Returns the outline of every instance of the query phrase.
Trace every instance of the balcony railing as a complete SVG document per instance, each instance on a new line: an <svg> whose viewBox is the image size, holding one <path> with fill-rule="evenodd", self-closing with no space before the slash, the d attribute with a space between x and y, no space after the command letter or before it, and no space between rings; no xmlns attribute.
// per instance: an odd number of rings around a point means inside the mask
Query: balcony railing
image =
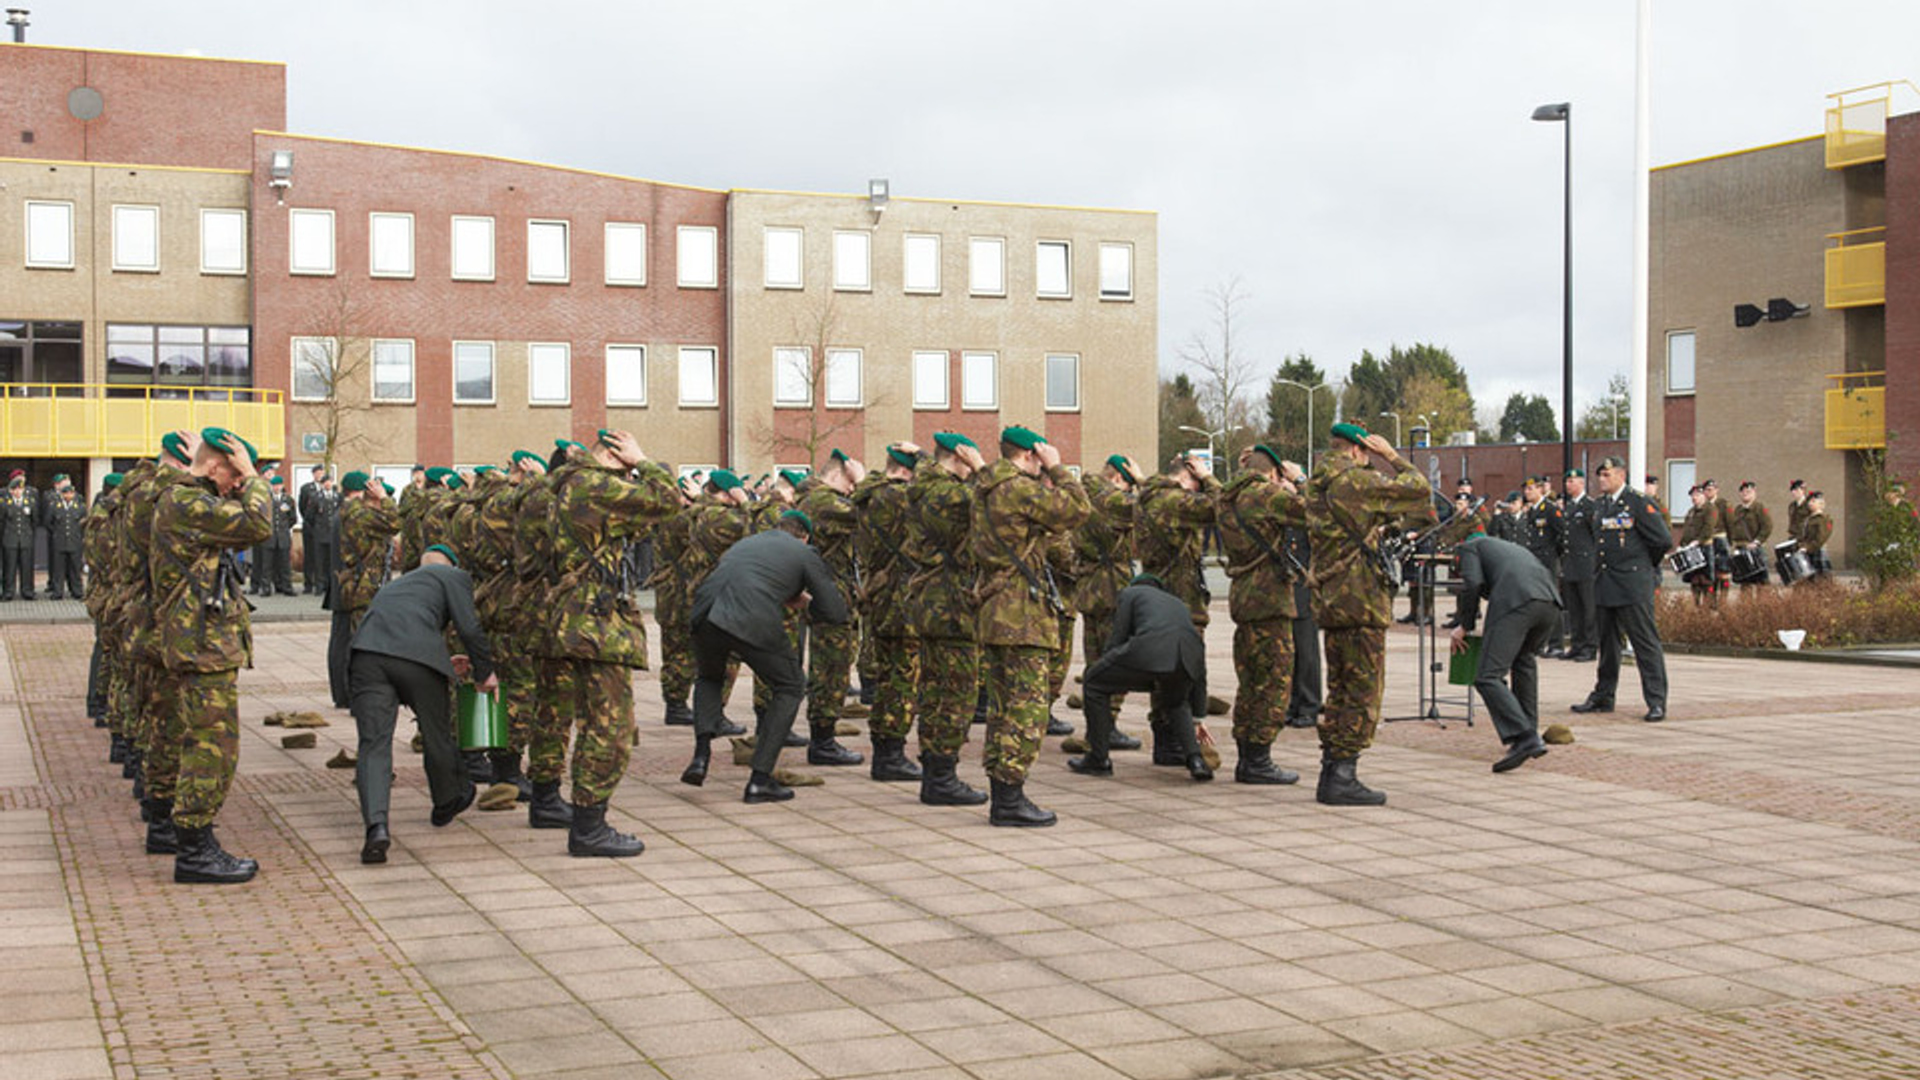
<svg viewBox="0 0 1920 1080"><path fill-rule="evenodd" d="M1837 381L1839 385L1826 391L1825 412L1825 439L1828 450L1883 449L1886 445L1884 370L1829 375L1828 379Z"/></svg>
<svg viewBox="0 0 1920 1080"><path fill-rule="evenodd" d="M1830 246L1825 251L1825 307L1830 308L1846 308L1884 304L1886 293L1886 258L1885 227L1875 227L1827 235Z"/></svg>
<svg viewBox="0 0 1920 1080"><path fill-rule="evenodd" d="M160 438L168 431L220 425L251 441L264 459L285 456L285 408L283 391L246 388L135 387L99 384L0 383L0 455L20 457L136 457L158 452Z"/></svg>
<svg viewBox="0 0 1920 1080"><path fill-rule="evenodd" d="M1886 153L1886 125L1895 92L1903 88L1910 92L1918 92L1912 83L1904 79L1855 88L1827 95L1830 103L1826 113L1826 164L1829 169L1840 169L1868 162L1884 160Z"/></svg>

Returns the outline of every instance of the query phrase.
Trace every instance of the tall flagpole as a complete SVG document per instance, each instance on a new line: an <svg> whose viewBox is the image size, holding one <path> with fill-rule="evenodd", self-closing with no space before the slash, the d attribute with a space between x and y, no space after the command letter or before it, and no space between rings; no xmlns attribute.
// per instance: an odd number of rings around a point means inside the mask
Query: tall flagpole
<svg viewBox="0 0 1920 1080"><path fill-rule="evenodd" d="M1633 239L1634 271L1632 367L1630 377L1629 440L1629 483L1638 487L1643 477L1652 471L1648 456L1648 381L1650 324L1649 305L1650 267L1650 70L1651 0L1637 0L1636 53L1635 188Z"/></svg>

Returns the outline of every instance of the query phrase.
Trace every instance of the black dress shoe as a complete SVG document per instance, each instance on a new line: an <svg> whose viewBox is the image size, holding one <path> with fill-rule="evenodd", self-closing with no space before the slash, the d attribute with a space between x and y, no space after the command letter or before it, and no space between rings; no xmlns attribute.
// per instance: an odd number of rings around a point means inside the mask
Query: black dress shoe
<svg viewBox="0 0 1920 1080"><path fill-rule="evenodd" d="M367 827L365 841L360 857L362 864L383 864L387 862L387 854L391 841L387 824L377 823Z"/></svg>
<svg viewBox="0 0 1920 1080"><path fill-rule="evenodd" d="M1644 718L1648 722L1658 722L1663 721L1666 717L1666 711L1663 705L1650 706Z"/></svg>
<svg viewBox="0 0 1920 1080"><path fill-rule="evenodd" d="M1567 660L1574 662L1595 662L1597 659L1597 652L1589 650L1582 650L1582 651L1571 653L1561 658Z"/></svg>
<svg viewBox="0 0 1920 1080"><path fill-rule="evenodd" d="M1067 763L1069 770L1082 775L1101 776L1112 776L1113 768L1109 757L1096 757L1090 753L1084 756L1069 758Z"/></svg>
<svg viewBox="0 0 1920 1080"><path fill-rule="evenodd" d="M1543 741L1537 733L1530 733L1512 743L1504 756L1492 765L1492 772L1502 773L1516 768L1528 761L1545 755L1548 751Z"/></svg>
<svg viewBox="0 0 1920 1080"><path fill-rule="evenodd" d="M1109 736L1109 750L1123 750L1127 751L1138 750L1142 748L1142 744L1139 739L1116 729Z"/></svg>
<svg viewBox="0 0 1920 1080"><path fill-rule="evenodd" d="M1048 716L1045 735L1058 737L1071 735L1075 732L1072 725L1060 719L1050 712Z"/></svg>
<svg viewBox="0 0 1920 1080"><path fill-rule="evenodd" d="M790 748L803 748L809 746L809 738L791 729L783 742L783 747Z"/></svg>
<svg viewBox="0 0 1920 1080"><path fill-rule="evenodd" d="M1610 701L1602 702L1589 698L1588 700L1569 706L1572 712L1581 714L1602 713L1610 713L1614 711L1614 704Z"/></svg>
<svg viewBox="0 0 1920 1080"><path fill-rule="evenodd" d="M462 794L451 803L433 807L430 816L431 824L437 827L443 827L449 824L460 814L473 805L476 795L475 785L469 780Z"/></svg>
<svg viewBox="0 0 1920 1080"><path fill-rule="evenodd" d="M745 788L743 801L747 803L765 803L791 800L795 795L792 789L769 776L754 772Z"/></svg>
<svg viewBox="0 0 1920 1080"><path fill-rule="evenodd" d="M1206 782L1214 779L1214 774L1203 755L1197 753L1187 756L1185 763L1191 779L1197 782Z"/></svg>

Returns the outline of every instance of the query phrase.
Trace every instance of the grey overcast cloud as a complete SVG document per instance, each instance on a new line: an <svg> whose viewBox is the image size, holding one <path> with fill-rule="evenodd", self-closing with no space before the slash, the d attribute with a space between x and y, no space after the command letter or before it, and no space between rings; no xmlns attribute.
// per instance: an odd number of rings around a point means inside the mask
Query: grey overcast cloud
<svg viewBox="0 0 1920 1080"><path fill-rule="evenodd" d="M1483 411L1516 390L1559 398L1562 132L1528 118L1538 103L1573 103L1576 409L1631 363L1635 3L1631 0L1386 0L1144 3L1130 0L580 2L469 0L304 3L15 0L34 9L31 42L286 61L289 125L296 132L484 153L704 186L859 192L870 177L889 177L895 195L1139 208L1159 212L1161 370L1176 371L1178 346L1210 323L1204 291L1237 275L1247 295L1241 342L1263 374L1302 351L1339 377L1362 350L1423 341L1448 347L1466 368ZM1821 133L1826 93L1920 74L1920 2L1655 0L1652 27L1652 161L1655 166Z"/></svg>

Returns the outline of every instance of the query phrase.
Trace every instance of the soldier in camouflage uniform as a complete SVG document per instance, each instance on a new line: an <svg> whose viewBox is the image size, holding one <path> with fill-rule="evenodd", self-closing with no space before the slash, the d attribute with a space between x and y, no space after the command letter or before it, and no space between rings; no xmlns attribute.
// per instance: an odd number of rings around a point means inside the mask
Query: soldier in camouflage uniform
<svg viewBox="0 0 1920 1080"><path fill-rule="evenodd" d="M495 672L500 682L500 697L508 718L508 746L488 751L493 784L510 784L518 790L516 802L531 801L531 784L520 767L536 711L536 674L531 655L515 637L527 599L515 565L515 527L525 495L546 472L546 461L530 450L516 450L502 482L494 483L469 517L460 520L459 549L475 580L475 608L494 650ZM494 805L483 800L483 810Z"/></svg>
<svg viewBox="0 0 1920 1080"><path fill-rule="evenodd" d="M230 787L239 754L237 668L251 664L252 644L249 612L235 555L271 535L270 487L257 476L254 449L239 437L221 428L207 428L194 458L190 480L169 485L162 493L154 511L151 574L157 640L167 668L178 676L180 753L172 818L178 844L173 877L181 883L236 883L252 879L259 864L227 854L214 836L212 826Z"/></svg>
<svg viewBox="0 0 1920 1080"><path fill-rule="evenodd" d="M607 805L625 770L633 742L633 698L630 670L648 667L645 633L635 597L640 584L623 578L624 548L678 507L674 479L659 465L650 461L630 433L602 430L587 460L555 476L548 518L557 582L547 599L554 647L567 659L559 698L581 724L572 763L572 819L567 848L571 856L638 856L644 844L606 824Z"/></svg>
<svg viewBox="0 0 1920 1080"><path fill-rule="evenodd" d="M809 627L807 716L810 730L807 763L822 766L849 766L864 763L864 756L840 745L834 735L848 691L851 669L857 658L860 631L856 621L843 624L830 623ZM814 485L800 500L799 508L812 522L812 543L833 571L843 598L859 596L861 573L854 535L857 517L851 494L867 473L863 464L836 449Z"/></svg>
<svg viewBox="0 0 1920 1080"><path fill-rule="evenodd" d="M129 737L136 743L143 816L149 824L144 847L149 854L176 854L178 842L171 818L181 749L181 678L168 666L155 620L157 594L153 588L152 567L155 510L162 495L174 486L193 481L189 470L199 450L199 436L182 430L163 437L160 456L136 465L120 488L121 502L109 551L117 564L114 599L108 601L119 628L123 670L120 687Z"/></svg>
<svg viewBox="0 0 1920 1080"><path fill-rule="evenodd" d="M434 467L426 470L424 486L414 491L400 506L401 542L400 564L396 569L396 574L403 574L417 567L426 547L441 541L437 524L440 516L440 505L452 493L444 481L456 474L444 467Z"/></svg>
<svg viewBox="0 0 1920 1080"><path fill-rule="evenodd" d="M342 478L340 569L336 605L347 614L350 632L357 629L374 595L393 574L393 541L399 530L397 508L385 496L383 487L364 471L354 470Z"/></svg>
<svg viewBox="0 0 1920 1080"><path fill-rule="evenodd" d="M1238 750L1235 781L1249 784L1280 785L1296 783L1299 774L1274 766L1270 748L1285 718L1294 667L1293 621L1297 614L1292 582L1298 571L1289 559L1285 529L1306 523L1305 504L1295 485L1306 478L1297 464L1283 461L1273 448L1260 444L1240 454L1241 475L1222 490L1218 498L1218 518L1230 582L1229 611L1234 623L1233 656L1238 685L1233 711L1233 734Z"/></svg>
<svg viewBox="0 0 1920 1080"><path fill-rule="evenodd" d="M694 495L689 481L683 478L676 485L678 501L674 514L658 523L650 534L656 560L648 582L655 595L655 618L659 629L662 664L660 682L665 710L665 724L691 727L694 718L688 702L694 679L692 647L687 620L692 587L686 565L691 549Z"/></svg>
<svg viewBox="0 0 1920 1080"><path fill-rule="evenodd" d="M1403 516L1427 512L1432 489L1426 479L1385 440L1352 423L1334 425L1332 444L1307 485L1307 515L1314 560L1310 573L1314 612L1325 639L1327 694L1318 730L1323 754L1317 801L1331 805L1381 805L1387 796L1361 784L1355 773L1357 757L1370 746L1378 724L1385 677L1385 632L1391 617L1391 593L1378 553L1376 534L1384 527L1395 527ZM1370 452L1393 468L1391 478L1367 466Z"/></svg>
<svg viewBox="0 0 1920 1080"><path fill-rule="evenodd" d="M979 572L977 617L989 703L984 763L991 783L990 824L1005 826L1036 827L1054 824L1056 816L1035 806L1024 794L1024 783L1046 728L1049 663L1060 642L1058 615L1067 604L1045 581L1046 548L1055 538L1079 525L1090 511L1085 491L1060 462L1059 451L1037 434L1019 425L1002 430L999 459L977 477L968 547Z"/></svg>
<svg viewBox="0 0 1920 1080"><path fill-rule="evenodd" d="M956 768L961 747L966 743L980 688L980 662L973 596L976 572L968 539L972 521L973 479L984 467L984 460L973 440L954 432L936 434L934 460L919 465L908 487L907 539L902 552L917 568L903 589L910 629L919 643L920 666L915 694L922 779L919 800L926 805L979 805L988 797L957 778Z"/></svg>
<svg viewBox="0 0 1920 1080"><path fill-rule="evenodd" d="M754 531L755 514L745 485L734 471L720 468L710 471L698 497L680 516L686 518L686 543L679 570L684 594L677 602L674 633L685 645L689 679L693 674L690 614L692 594L730 547ZM740 666L737 658L729 661L721 699L723 706L729 698ZM719 736L743 735L746 729L723 717L721 726L714 733Z"/></svg>
<svg viewBox="0 0 1920 1080"><path fill-rule="evenodd" d="M511 569L511 523L502 522L501 532L488 531L483 520L486 504L510 487L507 473L491 463L475 466L467 476L448 479L453 495L438 507L443 528L438 542L454 552L460 568L467 571L474 587L477 618L482 587L490 585L488 603L495 606L494 623L485 628L496 650L502 637L494 630L504 617L497 607L504 587L504 577ZM518 767L519 754L511 746L493 751L461 748L459 755L469 779L478 785L509 784L516 788L515 802L522 791L531 796ZM503 794L490 791L481 801L482 810L511 809ZM504 771L508 779L496 781L496 773ZM449 650L456 655L460 651L450 640Z"/></svg>
<svg viewBox="0 0 1920 1080"><path fill-rule="evenodd" d="M872 638L876 673L873 683L874 697L869 727L873 756L870 775L878 781L921 781L922 771L904 756L905 739L913 729L919 648L905 600L907 582L919 567L905 552L910 511L909 486L920 461L919 447L909 441L888 446L885 471L870 475L853 493L858 516L856 542L864 570L863 591L858 597L859 619Z"/></svg>
<svg viewBox="0 0 1920 1080"><path fill-rule="evenodd" d="M1171 593L1187 602L1196 627L1203 635L1210 618L1208 606L1212 597L1205 582L1203 560L1207 531L1215 525L1215 497L1221 488L1206 461L1182 454L1172 459L1163 473L1150 478L1141 486L1135 507L1134 544L1143 572L1155 576ZM1153 738L1153 764L1182 767L1184 760L1157 711L1149 715Z"/></svg>
<svg viewBox="0 0 1920 1080"><path fill-rule="evenodd" d="M89 672L87 710L96 727L108 727L107 710L107 651L113 640L112 631L102 623L106 596L113 586L108 542L112 526L112 516L119 506L117 490L124 478L121 473L113 472L103 478L101 491L96 493L83 526L83 554L93 569L90 589L85 596L85 607L95 626L95 636Z"/></svg>
<svg viewBox="0 0 1920 1080"><path fill-rule="evenodd" d="M1082 617L1082 670L1097 661L1109 636L1118 594L1127 586L1133 574L1135 495L1143 473L1131 459L1115 453L1107 458L1101 473L1084 475L1082 481L1091 509L1087 519L1072 534L1076 566L1073 605ZM1116 728L1109 737L1109 748L1119 750L1140 749L1140 742ZM1116 710L1125 695L1116 693L1112 700Z"/></svg>
<svg viewBox="0 0 1920 1080"><path fill-rule="evenodd" d="M529 805L529 826L535 829L570 829L573 812L559 792L574 717L572 702L561 700L567 665L546 625L550 593L557 583L549 518L557 479L579 469L585 459L585 448L572 440L558 438L544 473L529 472L524 478L513 523L514 574L518 584L508 638L499 648L520 653L532 673L533 689L530 700L523 699L527 731L527 774L532 790ZM419 502L423 496L417 493L410 501Z"/></svg>

